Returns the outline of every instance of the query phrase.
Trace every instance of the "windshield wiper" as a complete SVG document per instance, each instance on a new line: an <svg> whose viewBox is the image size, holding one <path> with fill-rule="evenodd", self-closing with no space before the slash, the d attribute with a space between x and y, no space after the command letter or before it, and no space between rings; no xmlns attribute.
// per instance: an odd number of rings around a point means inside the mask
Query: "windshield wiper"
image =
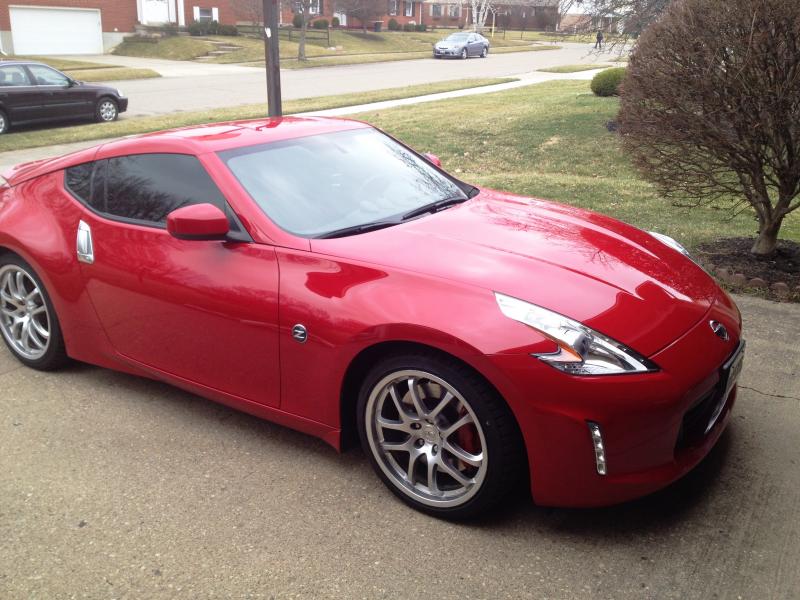
<svg viewBox="0 0 800 600"><path fill-rule="evenodd" d="M453 205L462 203L470 198L455 197L437 201L417 208L404 214L400 218L394 219L377 221L343 228L324 233L316 236L316 239L326 239L342 237L364 233L393 226L425 214L434 213Z"/></svg>
<svg viewBox="0 0 800 600"><path fill-rule="evenodd" d="M401 222L397 220L391 220L387 221L379 221L346 227L328 232L315 236L318 239L325 239L342 237L364 233L396 225Z"/></svg>
<svg viewBox="0 0 800 600"><path fill-rule="evenodd" d="M405 221L429 213L435 213L447 207L465 202L468 198L454 197L427 204L412 210L406 213L401 217L401 221Z"/></svg>

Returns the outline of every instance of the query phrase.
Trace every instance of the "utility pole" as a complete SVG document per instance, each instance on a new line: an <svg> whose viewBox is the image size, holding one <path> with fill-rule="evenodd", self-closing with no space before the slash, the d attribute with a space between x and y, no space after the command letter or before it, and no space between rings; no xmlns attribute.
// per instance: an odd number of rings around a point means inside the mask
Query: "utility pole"
<svg viewBox="0 0 800 600"><path fill-rule="evenodd" d="M263 0L263 6L265 42L265 55L267 86L268 110L268 117L282 117L279 45L278 15L279 11L279 0Z"/></svg>

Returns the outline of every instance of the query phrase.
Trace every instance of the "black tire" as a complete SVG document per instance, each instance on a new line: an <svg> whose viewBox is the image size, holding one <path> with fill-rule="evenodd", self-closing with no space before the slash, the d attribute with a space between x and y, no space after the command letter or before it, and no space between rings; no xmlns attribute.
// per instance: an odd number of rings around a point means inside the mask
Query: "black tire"
<svg viewBox="0 0 800 600"><path fill-rule="evenodd" d="M525 450L517 424L509 408L493 387L474 371L459 361L432 351L419 351L383 359L370 370L360 390L357 408L358 428L362 446L377 474L390 490L411 507L435 517L457 520L486 515L512 492L527 481ZM383 444L391 442L387 433L385 409L401 405L380 403L390 402L391 394L381 392L391 386L400 396L404 379L410 372L428 374L444 382L459 394L433 420L437 425L433 426L426 420L412 432L415 423L410 423L408 432L388 432L407 437L398 441L408 444L409 450L386 451ZM485 467L481 476L481 467L472 467L456 459L450 448L464 449L458 430L439 438L440 448L427 436L433 430L447 429L467 415L467 409L478 421L461 427L474 427L478 437L473 434L472 441L481 445L478 454ZM445 494L464 489L463 502L457 497L446 506L438 505L435 497L427 494L430 487L429 461L436 461L437 447L439 451L438 460L463 471L458 472L479 482L469 486L461 485L438 465L433 476L437 493ZM443 392L438 383L420 377L420 402L429 410L441 401L434 395L428 396L431 386ZM408 390L401 400L405 417L398 416L399 423L414 417L406 411ZM414 464L411 477L403 480L401 471L410 472L405 464ZM412 462L411 452L416 452L419 458ZM447 491L448 482L456 491ZM398 468L392 467L392 458Z"/></svg>
<svg viewBox="0 0 800 600"><path fill-rule="evenodd" d="M25 261L17 255L7 253L0 255L0 289L4 289L5 278L4 271L16 269L23 271L35 284L41 294L41 299L46 307L46 315L49 333L46 349L42 355L34 358L26 357L9 339L7 324L14 319L0 312L0 335L12 354L25 365L38 370L47 371L58 369L69 361L65 348L62 332L55 310L46 289L41 280L32 267ZM12 305L3 299L0 303L0 307L5 308Z"/></svg>
<svg viewBox="0 0 800 600"><path fill-rule="evenodd" d="M95 118L97 122L112 122L118 119L119 113L117 102L112 98L106 96L99 99L96 105L95 112Z"/></svg>
<svg viewBox="0 0 800 600"><path fill-rule="evenodd" d="M468 57L468 52L466 48L464 48L461 53L460 56L460 57L462 60L466 60Z"/></svg>
<svg viewBox="0 0 800 600"><path fill-rule="evenodd" d="M481 53L481 58L486 58L488 55L489 50L488 46L484 46Z"/></svg>
<svg viewBox="0 0 800 600"><path fill-rule="evenodd" d="M0 134L3 134L7 132L9 128L9 123L8 118L4 111L0 110Z"/></svg>

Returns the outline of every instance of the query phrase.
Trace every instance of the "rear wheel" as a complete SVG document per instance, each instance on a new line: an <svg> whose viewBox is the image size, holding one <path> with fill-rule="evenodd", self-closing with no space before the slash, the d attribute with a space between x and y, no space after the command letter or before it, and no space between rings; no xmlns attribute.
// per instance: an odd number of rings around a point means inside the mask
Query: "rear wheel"
<svg viewBox="0 0 800 600"><path fill-rule="evenodd" d="M8 131L9 125L8 119L5 113L0 109L0 134L6 133Z"/></svg>
<svg viewBox="0 0 800 600"><path fill-rule="evenodd" d="M0 257L0 331L6 344L14 356L24 364L30 367L41 370L50 370L60 367L67 361L67 357L59 323L48 295L42 283L31 267L19 257L8 253Z"/></svg>
<svg viewBox="0 0 800 600"><path fill-rule="evenodd" d="M486 512L503 499L523 477L524 455L516 423L505 403L488 383L464 365L436 354L421 353L387 358L374 367L367 377L361 391L358 408L359 431L362 444L376 472L392 492L414 508L432 515L452 519L467 518Z"/></svg>
<svg viewBox="0 0 800 600"><path fill-rule="evenodd" d="M116 120L118 116L118 107L116 102L112 99L108 97L104 97L99 100L96 106L96 110L95 117L98 122L111 122Z"/></svg>

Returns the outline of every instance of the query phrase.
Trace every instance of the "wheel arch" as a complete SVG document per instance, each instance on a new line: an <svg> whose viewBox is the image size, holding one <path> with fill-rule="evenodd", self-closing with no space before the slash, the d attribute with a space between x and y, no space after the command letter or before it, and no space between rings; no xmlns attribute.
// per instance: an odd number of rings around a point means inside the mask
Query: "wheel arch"
<svg viewBox="0 0 800 600"><path fill-rule="evenodd" d="M362 381L371 368L385 357L403 353L423 351L437 355L447 360L455 361L472 371L494 390L513 416L519 432L519 424L515 412L500 390L482 369L489 366L481 364L480 355L460 355L430 344L408 340L387 340L376 343L364 348L352 358L345 371L341 384L339 402L341 432L340 437L340 449L345 450L358 444L357 419L357 403ZM520 432L520 436L523 446L526 446L525 441ZM525 458L527 462L527 447L525 447Z"/></svg>

